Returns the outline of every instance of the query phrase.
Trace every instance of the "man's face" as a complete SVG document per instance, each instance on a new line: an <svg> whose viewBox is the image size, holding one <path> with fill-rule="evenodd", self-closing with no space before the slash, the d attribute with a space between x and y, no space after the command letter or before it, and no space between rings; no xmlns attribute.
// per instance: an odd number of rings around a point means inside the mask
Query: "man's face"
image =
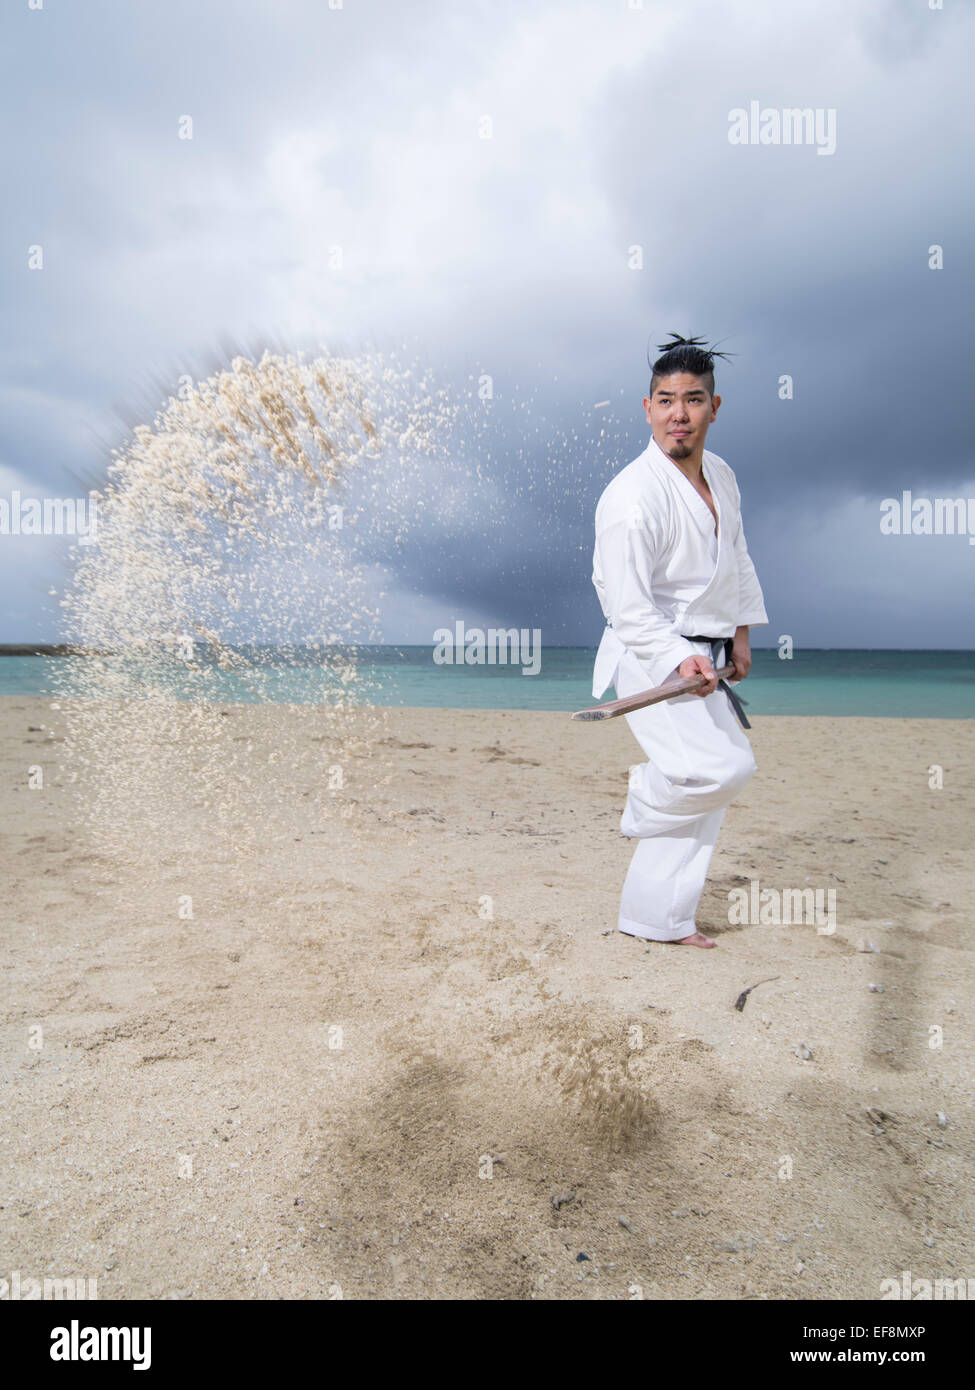
<svg viewBox="0 0 975 1390"><path fill-rule="evenodd" d="M677 462L696 455L700 458L709 425L715 418L721 402L721 396L711 397L702 378L688 373L676 373L660 379L652 396L644 398L644 404L654 439L663 452Z"/></svg>

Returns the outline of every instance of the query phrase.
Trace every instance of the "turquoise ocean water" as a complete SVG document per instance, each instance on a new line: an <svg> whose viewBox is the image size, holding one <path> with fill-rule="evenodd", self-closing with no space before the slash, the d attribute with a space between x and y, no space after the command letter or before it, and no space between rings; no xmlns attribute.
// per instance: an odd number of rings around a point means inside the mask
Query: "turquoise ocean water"
<svg viewBox="0 0 975 1390"><path fill-rule="evenodd" d="M975 716L975 651L876 651L837 649L795 651L792 660L781 660L776 649L755 650L752 674L738 689L751 714L963 718ZM591 676L595 647L543 648L539 674L522 676L520 666L435 665L430 645L350 648L371 680L371 703L439 708L530 709L569 712L592 705ZM313 649L284 654L261 648L258 677L245 678L208 666L195 688L173 689L175 697L234 702L308 703L319 701L321 662ZM0 696L64 694L79 658L39 656L0 656ZM612 689L602 699L615 698Z"/></svg>

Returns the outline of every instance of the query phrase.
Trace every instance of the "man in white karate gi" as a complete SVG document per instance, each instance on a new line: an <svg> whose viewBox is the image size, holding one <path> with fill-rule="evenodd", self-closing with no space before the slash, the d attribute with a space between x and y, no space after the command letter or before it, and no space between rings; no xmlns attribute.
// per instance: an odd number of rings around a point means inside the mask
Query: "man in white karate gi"
<svg viewBox="0 0 975 1390"><path fill-rule="evenodd" d="M650 393L643 402L653 435L645 451L612 479L597 502L592 578L607 622L594 667L593 697L599 699L612 683L620 699L679 676L705 675L709 683L699 691L625 715L649 762L633 768L620 830L638 841L623 888L618 929L636 937L709 948L717 944L698 930L695 915L725 809L757 770L750 744L739 723L740 705L727 685L718 686L714 667L733 662L736 680L745 679L751 666L749 627L768 623L762 592L746 547L735 475L722 459L703 447L722 400L714 390L714 352L698 340L672 337L653 366Z"/></svg>

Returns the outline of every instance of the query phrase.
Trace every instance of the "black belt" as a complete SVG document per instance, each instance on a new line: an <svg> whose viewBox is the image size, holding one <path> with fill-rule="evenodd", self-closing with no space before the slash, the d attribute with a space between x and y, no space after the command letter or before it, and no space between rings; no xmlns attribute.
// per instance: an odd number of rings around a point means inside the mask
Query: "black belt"
<svg viewBox="0 0 975 1390"><path fill-rule="evenodd" d="M725 679L720 679L717 687L724 690L728 697L735 714L744 729L750 729L751 725L748 720L743 707L746 702L742 701L732 689ZM728 660L728 648L732 642L732 638L714 637L699 635L684 635L686 641L713 644L719 643L725 646L725 665Z"/></svg>

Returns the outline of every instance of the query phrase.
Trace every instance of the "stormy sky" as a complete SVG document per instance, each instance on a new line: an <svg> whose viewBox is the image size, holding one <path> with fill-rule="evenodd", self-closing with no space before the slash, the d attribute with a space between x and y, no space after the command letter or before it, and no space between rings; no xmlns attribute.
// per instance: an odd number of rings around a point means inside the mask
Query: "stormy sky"
<svg viewBox="0 0 975 1390"><path fill-rule="evenodd" d="M893 496L975 497L972 421L972 6L948 0L654 0L134 0L7 0L2 37L4 231L0 384L0 496L73 497L103 480L109 453L174 390L181 372L202 378L239 350L408 347L458 383L488 373L494 382L491 459L482 489L427 519L399 552L375 557L386 641L427 643L442 623L540 627L548 644L596 644L603 622L591 583L592 511L606 481L645 447L646 346L673 331L716 339L735 356L717 372L723 405L707 441L737 472L747 536L771 616L756 645L790 634L800 646L965 647L975 646L975 549L965 536L882 535L880 500ZM70 557L61 538L0 536L0 641L52 640ZM812 143L731 143L732 111L810 108L834 123L835 150ZM29 248L40 245L44 269L29 269ZM178 138L182 116L192 116L192 140Z"/></svg>

